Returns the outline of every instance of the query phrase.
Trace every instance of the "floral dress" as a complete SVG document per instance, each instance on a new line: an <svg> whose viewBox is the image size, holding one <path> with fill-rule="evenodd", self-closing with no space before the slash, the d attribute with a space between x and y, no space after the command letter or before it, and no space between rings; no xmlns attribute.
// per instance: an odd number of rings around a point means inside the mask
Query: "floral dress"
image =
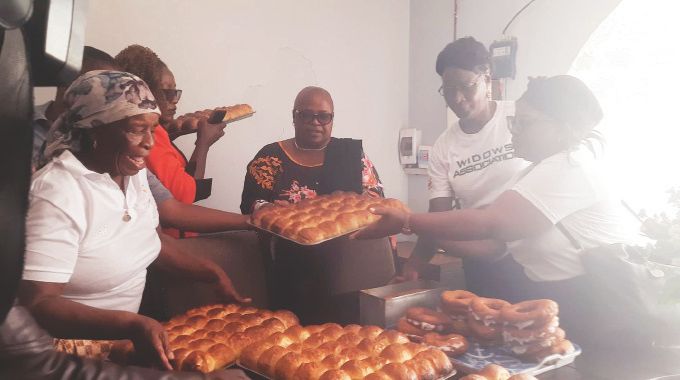
<svg viewBox="0 0 680 380"><path fill-rule="evenodd" d="M316 197L318 193L320 180L322 173L323 165L308 166L297 162L285 152L280 142L267 145L262 148L248 165L242 196L241 211L245 214L251 213L254 202L261 199L270 202L277 200L284 200L292 203L296 203L304 199ZM362 153L362 184L363 192L375 197L384 197L383 186L373 164L366 155Z"/></svg>

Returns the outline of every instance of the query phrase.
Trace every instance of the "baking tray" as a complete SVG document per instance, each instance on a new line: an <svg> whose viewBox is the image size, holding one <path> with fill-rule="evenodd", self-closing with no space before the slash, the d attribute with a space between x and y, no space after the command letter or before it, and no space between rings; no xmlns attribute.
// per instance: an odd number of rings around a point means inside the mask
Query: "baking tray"
<svg viewBox="0 0 680 380"><path fill-rule="evenodd" d="M367 226L364 226L329 237L322 240L310 243L308 242L301 242L285 236L279 234L272 231L255 225L254 226L249 219L246 223L256 229L295 243L299 245L307 246L311 246L320 244L343 236L348 235L359 230Z"/></svg>
<svg viewBox="0 0 680 380"><path fill-rule="evenodd" d="M427 280L418 280L388 285L376 288L362 290L359 295L360 301L360 316L361 324L368 325L377 325L384 328L394 328L399 320L406 312L408 308L417 306L428 307L434 309L439 305L441 292L445 290L441 284L435 281Z"/></svg>
<svg viewBox="0 0 680 380"><path fill-rule="evenodd" d="M512 355L510 351L500 346L490 347L480 346L478 342L471 341L467 353L454 357L450 357L451 361L457 369L467 373L474 373L479 371L489 364L497 364L506 368L511 374L526 373L536 376L543 373L572 363L575 359L582 351L580 347L572 342L575 349L572 353L565 355L561 355L557 354L548 356L538 363L534 362L526 362Z"/></svg>
<svg viewBox="0 0 680 380"><path fill-rule="evenodd" d="M240 364L240 362L237 362L237 366L247 372L248 376L252 378L258 380L262 379L263 380L274 380L267 376L257 371L251 369L247 367ZM454 369L448 374L444 376L440 377L434 380L444 380L449 379L456 375L457 371L454 364Z"/></svg>

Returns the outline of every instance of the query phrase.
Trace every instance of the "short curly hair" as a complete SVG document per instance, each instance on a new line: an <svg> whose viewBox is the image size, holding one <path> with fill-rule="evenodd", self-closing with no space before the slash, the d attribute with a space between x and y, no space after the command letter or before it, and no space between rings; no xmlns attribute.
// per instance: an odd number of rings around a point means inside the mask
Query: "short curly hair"
<svg viewBox="0 0 680 380"><path fill-rule="evenodd" d="M167 65L162 61L154 51L147 47L139 45L130 45L118 53L114 59L116 64L120 67L122 71L128 72L136 75L146 82L156 99L160 101L167 101L164 96L161 90L161 76L163 69L168 69Z"/></svg>
<svg viewBox="0 0 680 380"><path fill-rule="evenodd" d="M472 37L464 37L447 44L437 57L435 68L437 72L441 77L446 69L452 67L480 73L487 72L490 68L490 59L489 52L483 44Z"/></svg>

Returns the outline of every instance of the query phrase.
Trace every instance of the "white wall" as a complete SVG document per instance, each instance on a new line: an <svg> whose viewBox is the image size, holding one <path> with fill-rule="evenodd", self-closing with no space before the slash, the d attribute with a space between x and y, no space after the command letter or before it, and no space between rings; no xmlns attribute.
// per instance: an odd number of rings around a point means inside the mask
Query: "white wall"
<svg viewBox="0 0 680 380"><path fill-rule="evenodd" d="M409 92L409 127L422 130L422 138L425 145L431 145L444 129L446 125L446 105L442 97L438 94L437 90L441 84L441 80L435 69L436 57L446 44L453 40L453 17L454 11L453 0L438 0L418 1L411 1L410 8L410 25ZM415 211L426 211L428 207L427 186L427 176L421 175L410 175L408 179L408 203L410 208Z"/></svg>
<svg viewBox="0 0 680 380"><path fill-rule="evenodd" d="M409 0L258 0L196 0L90 1L86 42L114 55L127 45L136 43L150 47L167 63L175 75L178 87L185 90L177 112L182 113L204 108L237 103L249 103L258 111L253 118L231 125L224 137L213 146L208 157L207 175L214 178L213 195L201 204L233 211L238 208L246 164L261 147L270 142L293 137L291 110L295 94L306 85L319 85L329 90L334 98L336 114L333 136L363 138L366 151L377 167L388 196L406 199L406 178L397 162L396 147L398 130L408 125ZM191 137L181 137L177 144L189 155L194 144ZM37 100L44 100L47 92L40 92Z"/></svg>
<svg viewBox="0 0 680 380"><path fill-rule="evenodd" d="M517 72L516 79L507 83L507 99L516 99L525 90L528 76L549 76L567 73L576 56L591 34L621 0L540 0L534 2L519 15L505 33L518 38ZM502 30L515 13L526 4L529 0L459 0L459 18L458 33L460 37L470 35L487 45L502 36Z"/></svg>

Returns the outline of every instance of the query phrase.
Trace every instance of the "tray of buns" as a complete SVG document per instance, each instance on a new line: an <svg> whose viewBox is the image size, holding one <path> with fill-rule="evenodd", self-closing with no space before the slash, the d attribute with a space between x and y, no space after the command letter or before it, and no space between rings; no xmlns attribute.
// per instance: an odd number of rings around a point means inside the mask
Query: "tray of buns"
<svg viewBox="0 0 680 380"><path fill-rule="evenodd" d="M209 305L193 309L171 319L163 324L167 332L169 347L175 358L170 362L176 370L201 372L206 373L225 368L235 364L244 347L267 338L290 327L300 325L297 317L291 312L284 310L272 311L234 304L227 305ZM116 353L112 350L110 357L117 358L116 362L123 364L130 364L135 362L134 348L130 342L127 347L119 347Z"/></svg>
<svg viewBox="0 0 680 380"><path fill-rule="evenodd" d="M174 137L197 132L198 124L201 119L209 119L213 112L223 110L225 111L225 115L221 121L227 124L239 121L253 116L255 112L251 106L247 104L237 104L232 106L218 107L214 109L208 109L185 114L179 116L173 120L167 125L165 127L168 133Z"/></svg>
<svg viewBox="0 0 680 380"><path fill-rule="evenodd" d="M441 292L439 305L426 307L409 307L398 321L396 329L418 342L441 349L449 355L456 368L467 373L476 373L493 364L505 367L510 374L520 374L535 375L572 363L581 352L581 348L567 339L566 333L559 325L559 307L556 302L546 299L524 301L516 304L512 304L503 300L480 297L465 290L449 290Z"/></svg>
<svg viewBox="0 0 680 380"><path fill-rule="evenodd" d="M256 228L273 234L301 245L315 245L356 231L378 220L381 217L372 213L368 210L375 207L390 207L405 210L406 206L401 201L394 199L377 198L350 192L334 192L334 193L306 199L294 204L286 205L275 204L263 207L252 214L249 224Z"/></svg>
<svg viewBox="0 0 680 380"><path fill-rule="evenodd" d="M348 325L344 327L333 323L321 325L303 326L294 326L281 333L275 334L264 340L250 345L244 348L238 360L239 366L264 378L280 380L299 379L405 379L442 379L456 374L448 357L441 351L411 342L402 334L393 330L385 330L376 326Z"/></svg>

